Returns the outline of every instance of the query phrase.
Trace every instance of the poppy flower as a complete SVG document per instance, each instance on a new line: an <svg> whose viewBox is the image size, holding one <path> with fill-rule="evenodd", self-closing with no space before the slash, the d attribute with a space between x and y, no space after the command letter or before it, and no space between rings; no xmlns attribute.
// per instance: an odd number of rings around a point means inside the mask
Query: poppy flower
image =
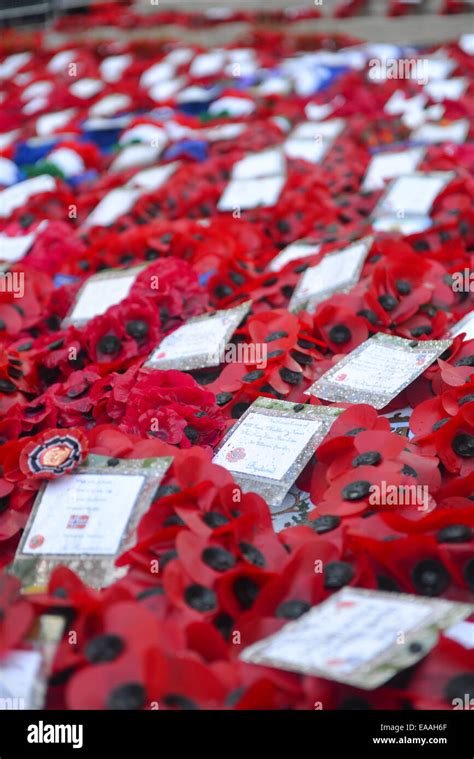
<svg viewBox="0 0 474 759"><path fill-rule="evenodd" d="M434 440L437 454L448 471L464 476L473 471L474 463L474 408L468 403L453 417L437 429L434 434Z"/></svg>
<svg viewBox="0 0 474 759"><path fill-rule="evenodd" d="M218 708L225 698L226 688L211 668L192 657L167 656L159 647L151 647L140 655L131 655L116 662L101 664L84 670L75 675L68 687L67 702L70 709L84 708L122 710L147 710L160 709L183 710L203 708Z"/></svg>
<svg viewBox="0 0 474 759"><path fill-rule="evenodd" d="M314 322L317 332L325 341L333 353L338 354L350 352L363 342L369 337L369 330L366 320L360 316L355 315L353 312L346 308L323 303L316 310L314 317Z"/></svg>
<svg viewBox="0 0 474 759"><path fill-rule="evenodd" d="M1 573L0 578L0 654L4 654L9 652L21 642L33 621L34 615L33 608L30 603L21 596L20 591L20 582L14 577Z"/></svg>
<svg viewBox="0 0 474 759"><path fill-rule="evenodd" d="M171 370L167 372L157 371L142 374L130 392L126 412L119 426L124 430L145 436L150 435L160 440L186 448L195 444L210 445L216 442L224 428L224 419L215 403L213 394L202 390L190 376L178 371Z"/></svg>

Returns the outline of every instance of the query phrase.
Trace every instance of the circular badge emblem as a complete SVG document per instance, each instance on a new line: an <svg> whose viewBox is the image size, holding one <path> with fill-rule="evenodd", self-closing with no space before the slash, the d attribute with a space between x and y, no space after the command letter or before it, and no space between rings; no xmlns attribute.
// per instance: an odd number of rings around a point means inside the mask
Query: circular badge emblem
<svg viewBox="0 0 474 759"><path fill-rule="evenodd" d="M83 456L83 451L80 440L71 434L66 433L61 435L57 434L37 444L28 454L28 468L33 475L45 474L56 475L60 475L76 466L81 460Z"/></svg>

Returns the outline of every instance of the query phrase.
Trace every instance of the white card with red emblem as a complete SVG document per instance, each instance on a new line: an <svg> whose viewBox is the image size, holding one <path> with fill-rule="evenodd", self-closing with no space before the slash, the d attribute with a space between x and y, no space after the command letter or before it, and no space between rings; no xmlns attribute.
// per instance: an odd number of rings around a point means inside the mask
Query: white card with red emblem
<svg viewBox="0 0 474 759"><path fill-rule="evenodd" d="M254 492L260 494L270 506L277 506L282 502L290 488L328 432L333 422L342 411L336 407L324 407L320 405L299 404L259 397L244 413L235 425L226 434L214 453L213 462L231 471L235 480L245 492Z"/></svg>
<svg viewBox="0 0 474 759"><path fill-rule="evenodd" d="M329 401L360 403L369 403L377 409L382 409L432 364L451 344L452 340L422 341L410 340L382 333L378 333L360 345L336 364L316 381L305 393Z"/></svg>
<svg viewBox="0 0 474 759"><path fill-rule="evenodd" d="M117 552L121 538L145 480L145 475L135 475L78 474L70 476L66 475L47 484L38 510L30 527L28 539L23 549L23 554L38 555L79 555L83 554L112 555Z"/></svg>
<svg viewBox="0 0 474 759"><path fill-rule="evenodd" d="M172 460L168 457L141 459L117 459L89 454L85 462L74 472L48 481L38 493L12 565L12 573L21 579L23 587L45 587L51 574L57 566L68 566L86 583L95 588L104 587L125 574L126 570L115 566L116 558L129 549L136 541L136 530L141 517L148 509L159 485Z"/></svg>
<svg viewBox="0 0 474 759"><path fill-rule="evenodd" d="M312 437L321 428L322 420L302 420L285 417L264 416L257 413L250 413L227 442L214 457L213 462L236 472L267 477L279 481L288 470L291 464L303 450Z"/></svg>
<svg viewBox="0 0 474 759"><path fill-rule="evenodd" d="M390 679L399 671L412 665L425 656L437 642L440 631L468 617L472 612L471 605L405 594L389 593L346 587L313 608L297 620L286 624L279 632L252 645L243 651L240 658L247 662L321 677L368 690L378 687Z"/></svg>

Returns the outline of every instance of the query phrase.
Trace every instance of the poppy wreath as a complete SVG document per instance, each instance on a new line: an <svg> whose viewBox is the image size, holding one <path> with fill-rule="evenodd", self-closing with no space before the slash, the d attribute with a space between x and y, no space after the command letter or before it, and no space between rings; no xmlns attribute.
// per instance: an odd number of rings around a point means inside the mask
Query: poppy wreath
<svg viewBox="0 0 474 759"><path fill-rule="evenodd" d="M187 52L174 40L148 43L81 40L71 49L51 49L39 35L34 52L16 49L7 35L0 45L0 72L7 71L0 120L0 191L43 176L51 180L36 192L15 195L0 220L1 235L31 240L22 258L12 262L8 271L22 276L24 295L0 291L0 657L24 646L34 620L51 608L64 619L64 630L52 666L44 706L51 709L257 709L361 709L452 708L453 699L474 698L472 652L445 634L422 661L371 692L319 678L245 663L238 656L244 647L273 633L346 586L473 603L474 595L474 340L461 332L446 352L381 413L368 404L347 404L295 483L310 504L281 528L262 496L242 490L227 470L211 462L218 442L258 397L316 405L324 403L304 392L337 362L378 332L422 342L447 336L455 324L473 310L473 289L456 290L454 277L472 266L474 243L473 57L460 42L442 46L467 85L462 96L443 102L445 121L468 120L467 141L427 144L418 171L453 171L452 180L433 202L430 227L407 234L392 229L375 233L357 283L304 311L290 311L290 301L303 273L330 253L373 233L371 217L383 190L362 187L372 157L410 139L412 124L403 112L388 114L384 105L400 88L406 100L418 97L422 86L410 80L372 82L360 66L337 65L309 90L306 80L287 87L271 79L282 63L310 50L330 56L360 43L347 35L289 34L287 24L320 16L317 8L264 13L232 11L225 19L246 23L251 32L243 49L237 42L225 45L226 57L214 70L191 63L208 51L192 42ZM23 596L19 582L8 573L37 494L45 482L73 473L92 453L114 460L172 456L172 463L137 529L135 544L116 560L125 575L102 591L92 589L65 565L55 569L46 588ZM282 145L294 129L321 112L346 123L319 163L289 156L283 190L274 205L223 213L218 206L236 163L248 154ZM155 346L191 318L249 302L249 311L229 341L229 356L216 366L188 371L151 369L145 362ZM87 14L57 19L56 30L69 31L104 25L122 28L171 24L187 29L217 28L224 18L163 10L141 18L129 3L91 5ZM63 325L81 287L97 273L143 265L126 297L83 324ZM161 144L159 166L174 172L164 184L145 183L130 206L121 206L107 225L90 216L111 192L135 188L137 172L155 167L158 157L146 158L154 138ZM373 492L385 484L400 494L414 487L424 494L422 508L374 500ZM288 245L302 238L318 251L273 270L270 264ZM338 16L362 13L364 2L344 2L335 7ZM403 435L391 424L390 414L410 416ZM426 121L438 103L427 95L420 117ZM409 3L389 3L390 14L405 14ZM176 79L192 93L160 86ZM456 13L459 3L446 2L444 13Z"/></svg>

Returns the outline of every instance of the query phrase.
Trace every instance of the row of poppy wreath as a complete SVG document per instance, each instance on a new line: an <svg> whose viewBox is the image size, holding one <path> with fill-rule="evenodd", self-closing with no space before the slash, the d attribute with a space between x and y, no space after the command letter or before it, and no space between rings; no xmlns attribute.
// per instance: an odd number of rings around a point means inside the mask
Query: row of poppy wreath
<svg viewBox="0 0 474 759"><path fill-rule="evenodd" d="M234 22L246 22L251 24L257 22L288 23L314 19L329 15L338 18L365 15L368 9L368 0L334 0L327 11L325 0L316 0L310 5L296 4L293 8L290 2L285 10L244 10L221 7L202 12L187 13L182 11L158 10L145 16L134 10L133 5L126 0L121 0L120 17L117 18L117 3L105 2L90 6L86 17L92 25L119 25L123 28L136 28L142 26L146 27L152 23L158 25L177 25L193 29ZM387 16L396 16L424 12L424 0L389 0L383 8ZM469 13L472 9L468 0L442 0L436 11L441 14ZM55 24L56 30L67 31L84 28L84 15L82 12L79 17L69 16L60 17Z"/></svg>
<svg viewBox="0 0 474 759"><path fill-rule="evenodd" d="M312 314L288 311L289 299L302 272L321 254L268 275L266 267L281 247L303 236L323 243L323 253L366 235L379 193L359 193L372 148L408 136L403 121L383 116L383 96L393 91L393 82L382 86L378 100L361 75L350 73L330 87L329 96L345 98L336 114L347 118L348 129L338 138L321 166L290 159L286 186L276 207L242 212L241 218L220 217L215 207L233 164L245 153L278 143L278 133L271 116L285 114L294 125L304 118L304 102L288 96L269 109L260 102L237 146L231 141L211 144L204 156L193 146L167 187L145 196L113 225L84 232L81 223L113 184L104 154L96 153L98 176L78 187L58 178L55 192L31 197L4 222L10 234L36 230L43 219L49 219L22 263L10 267L25 277L24 297L19 302L11 292L0 293L0 438L0 656L21 646L35 617L52 608L66 623L47 689L48 708L143 708L156 701L163 708L312 708L319 702L326 708L451 708L453 699L474 696L473 652L445 635L416 668L404 671L385 686L369 692L320 679L247 664L237 658L241 648L274 632L344 586L388 590L470 602L474 588L473 444L474 432L473 341L456 336L449 351L401 394L388 410L412 407L410 439L392 433L388 419L366 404L347 405L297 483L317 505L300 524L275 533L269 508L259 495L243 492L236 507L232 474L210 462L213 449L228 429L259 395L306 403L305 390L337 361L377 331L421 340L441 337L472 308L472 295L453 291L452 274L469 267L474 236L471 144L429 147L421 167L426 170L456 169L456 177L434 203L432 229L403 238L397 233L377 235L356 286L321 303ZM48 474L32 466L33 453L66 429L76 443L75 466L91 452L115 459L173 455L173 462L152 505L138 527L136 546L118 559L128 574L101 593L86 586L67 568L56 569L45 592L21 596L18 581L4 572L14 555L37 491ZM145 370L144 361L161 339L193 316L251 299L252 310L233 338L233 344L267 345L267 365L231 363L192 372ZM109 267L148 263L123 301L81 327L61 325L85 276ZM374 508L369 501L370 484L426 487L431 497L428 510ZM446 106L452 115L472 116L470 96ZM473 65L455 44L449 50L469 74ZM55 288L53 274L81 279ZM158 437L150 434L150 419L159 418ZM356 114L370 100L370 119ZM150 562L157 559L162 571L150 575ZM312 572L316 560L324 563L322 576ZM152 274L159 278L159 290L148 287ZM79 210L77 220L67 214L72 202ZM241 644L232 643L237 629Z"/></svg>

